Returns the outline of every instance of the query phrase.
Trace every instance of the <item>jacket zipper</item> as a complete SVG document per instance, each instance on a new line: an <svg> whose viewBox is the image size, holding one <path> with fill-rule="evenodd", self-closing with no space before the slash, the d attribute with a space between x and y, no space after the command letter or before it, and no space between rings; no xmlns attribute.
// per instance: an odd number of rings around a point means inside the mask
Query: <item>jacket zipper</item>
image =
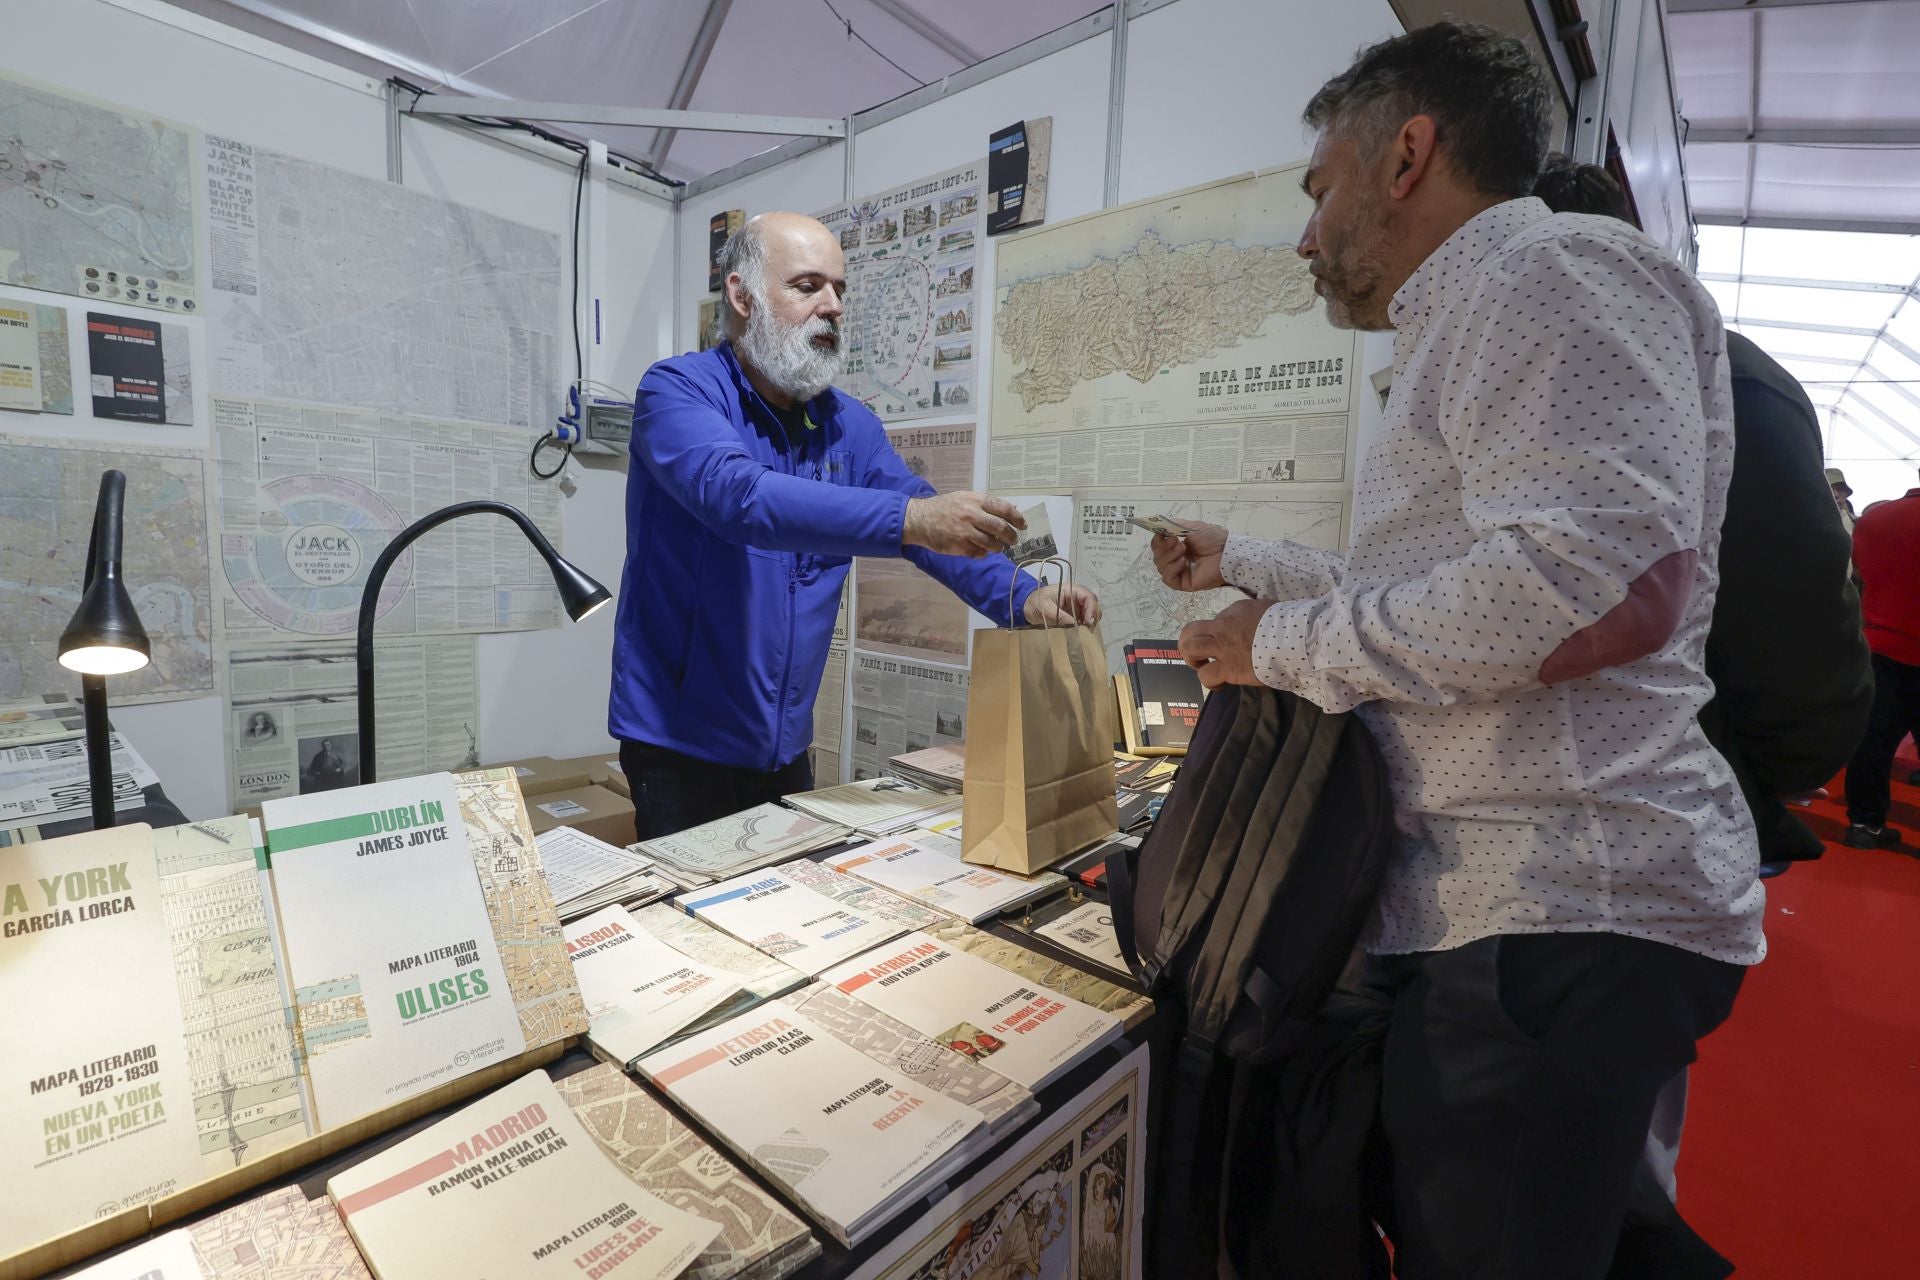
<svg viewBox="0 0 1920 1280"><path fill-rule="evenodd" d="M782 677L778 703L775 709L776 727L772 758L768 767L770 771L781 767L785 733L785 718L788 712L792 662L792 654L796 630L797 582L801 552L794 552L788 567L787 644L783 659ZM790 452L787 456L787 474L799 474L800 469ZM789 435L789 444L804 447L804 441L794 442ZM817 481L821 477L816 466L814 477Z"/></svg>
<svg viewBox="0 0 1920 1280"><path fill-rule="evenodd" d="M795 638L795 619L797 588L797 568L790 564L788 572L788 600L787 611L788 627L787 646L783 658L783 668L779 699L776 709L776 735L772 760L769 765L769 771L780 768L791 676L792 650Z"/></svg>

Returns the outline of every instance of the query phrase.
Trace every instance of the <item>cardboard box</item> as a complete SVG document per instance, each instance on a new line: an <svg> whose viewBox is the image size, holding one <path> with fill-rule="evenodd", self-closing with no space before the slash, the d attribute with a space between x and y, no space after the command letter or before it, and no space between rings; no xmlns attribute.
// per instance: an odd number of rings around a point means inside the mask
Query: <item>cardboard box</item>
<svg viewBox="0 0 1920 1280"><path fill-rule="evenodd" d="M623 797L631 799L632 795L631 786L616 757L603 762L607 773L603 778L596 779L597 783Z"/></svg>
<svg viewBox="0 0 1920 1280"><path fill-rule="evenodd" d="M585 772L594 785L608 786L612 778L622 777L618 760L618 749L617 745L604 752L569 758L557 758L556 763L568 773Z"/></svg>
<svg viewBox="0 0 1920 1280"><path fill-rule="evenodd" d="M529 798L555 791L574 789L591 785L597 781L594 770L588 767L588 757L565 762L544 755L486 765L483 768L509 768L514 770L523 795Z"/></svg>
<svg viewBox="0 0 1920 1280"><path fill-rule="evenodd" d="M527 797L528 814L535 834L541 834L558 826L569 826L610 844L624 846L635 842L635 808L630 801L603 787L587 785L568 789L534 794Z"/></svg>

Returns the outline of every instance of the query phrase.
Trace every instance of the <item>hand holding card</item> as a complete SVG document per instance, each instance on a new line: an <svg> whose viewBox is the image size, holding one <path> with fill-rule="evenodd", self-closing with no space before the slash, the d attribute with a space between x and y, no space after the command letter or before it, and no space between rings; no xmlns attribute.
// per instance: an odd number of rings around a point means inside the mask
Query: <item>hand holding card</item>
<svg viewBox="0 0 1920 1280"><path fill-rule="evenodd" d="M1176 537L1185 537L1189 531L1189 527L1164 515L1130 516L1130 522L1155 534Z"/></svg>

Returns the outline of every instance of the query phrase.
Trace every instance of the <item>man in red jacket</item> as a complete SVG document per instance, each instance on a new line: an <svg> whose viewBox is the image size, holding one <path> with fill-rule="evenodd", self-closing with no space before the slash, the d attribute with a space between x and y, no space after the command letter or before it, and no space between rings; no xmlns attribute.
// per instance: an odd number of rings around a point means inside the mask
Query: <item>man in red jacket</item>
<svg viewBox="0 0 1920 1280"><path fill-rule="evenodd" d="M1876 690L1865 734L1847 767L1846 778L1849 825L1844 842L1857 849L1896 848L1920 857L1920 850L1903 846L1901 832L1888 824L1891 770L1897 746L1910 729L1920 724L1920 487L1898 499L1874 504L1858 518L1854 531L1853 562L1863 586L1862 609L1865 633L1871 651Z"/></svg>

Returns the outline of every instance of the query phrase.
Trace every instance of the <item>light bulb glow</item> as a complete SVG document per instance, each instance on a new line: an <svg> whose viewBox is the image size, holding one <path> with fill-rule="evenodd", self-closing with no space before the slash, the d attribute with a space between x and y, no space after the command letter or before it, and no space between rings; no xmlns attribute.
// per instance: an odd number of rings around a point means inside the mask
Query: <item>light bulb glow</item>
<svg viewBox="0 0 1920 1280"><path fill-rule="evenodd" d="M64 667L84 675L112 676L125 674L145 667L150 660L149 655L132 649L115 646L85 646L60 653L59 660Z"/></svg>

